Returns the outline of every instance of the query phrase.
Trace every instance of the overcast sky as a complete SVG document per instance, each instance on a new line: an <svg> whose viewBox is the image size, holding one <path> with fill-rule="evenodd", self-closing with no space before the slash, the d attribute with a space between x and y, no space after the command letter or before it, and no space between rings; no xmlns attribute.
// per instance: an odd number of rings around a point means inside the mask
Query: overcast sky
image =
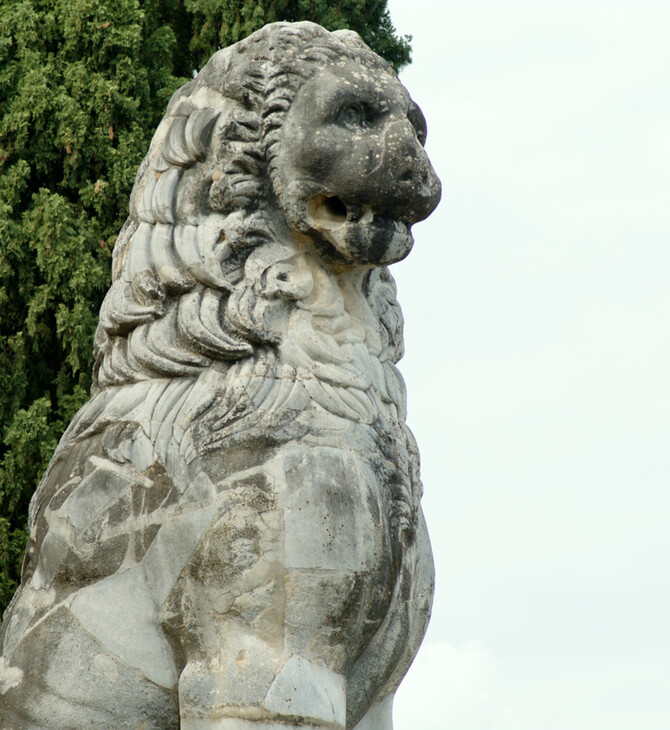
<svg viewBox="0 0 670 730"><path fill-rule="evenodd" d="M436 559L438 581L432 625L419 655L397 696L395 730L666 730L670 727L670 490L670 287L670 2L663 0L389 0L391 16L399 32L413 34L414 63L400 76L428 117L428 151L443 182L443 203L430 220L415 227L416 245L408 260L393 267L406 320L406 356L400 365L408 384L410 423L422 452L424 503Z"/></svg>

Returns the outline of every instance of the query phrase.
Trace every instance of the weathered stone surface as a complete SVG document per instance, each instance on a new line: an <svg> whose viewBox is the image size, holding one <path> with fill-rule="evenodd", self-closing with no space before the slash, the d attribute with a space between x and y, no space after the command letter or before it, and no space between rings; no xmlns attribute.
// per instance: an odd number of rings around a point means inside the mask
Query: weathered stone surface
<svg viewBox="0 0 670 730"><path fill-rule="evenodd" d="M267 730L287 727L392 730L392 696L418 649L429 618L433 580L432 558L420 506L418 451L405 422L405 387L395 364L402 355L402 318L387 265L406 256L412 245L411 224L428 216L439 200L440 185L424 152L425 124L421 113L389 67L350 32L329 33L312 23L274 24L212 57L199 76L175 94L137 176L128 218L115 246L112 285L101 310L92 398L71 423L31 504L30 535L22 583L5 616L0 639L0 727L17 730L87 728Z"/></svg>

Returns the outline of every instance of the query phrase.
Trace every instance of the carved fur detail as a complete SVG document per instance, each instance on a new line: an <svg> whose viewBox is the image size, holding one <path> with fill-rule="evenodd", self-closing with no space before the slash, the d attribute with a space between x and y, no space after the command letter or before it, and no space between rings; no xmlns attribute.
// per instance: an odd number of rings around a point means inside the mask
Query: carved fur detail
<svg viewBox="0 0 670 730"><path fill-rule="evenodd" d="M284 241L286 253L295 250L290 232L281 223L281 210L275 194L277 185L276 162L281 126L297 90L325 62L364 56L368 66L389 71L388 65L361 43L356 34L313 31L311 25L275 27L271 43L263 43L262 31L237 45L236 52L220 51L197 78L178 91L171 102L135 181L128 219L115 245L112 287L105 300L95 341L94 393L100 388L156 377L192 374L218 360L249 356L255 346L277 341L275 336L257 318L271 306L278 291L261 287L260 280L266 278L277 254L269 253L278 241ZM393 343L393 353L379 353L381 361L399 359L402 346L402 319L389 273L372 274L374 295L367 298L378 320L396 325L383 339ZM164 327L162 319L183 308L180 298L190 301L190 332L175 328L174 348L160 356L152 350L153 330ZM193 306L193 289L207 289L209 309ZM283 285L281 297L299 300L300 292L291 293L289 284ZM250 46L255 50L247 64L239 63ZM213 301L219 302L219 318L211 317ZM254 270L247 264L251 252L256 253ZM269 261L256 251L264 246ZM139 335L132 335L134 327L143 327ZM381 301L385 311L376 311ZM202 184L202 169L207 173Z"/></svg>

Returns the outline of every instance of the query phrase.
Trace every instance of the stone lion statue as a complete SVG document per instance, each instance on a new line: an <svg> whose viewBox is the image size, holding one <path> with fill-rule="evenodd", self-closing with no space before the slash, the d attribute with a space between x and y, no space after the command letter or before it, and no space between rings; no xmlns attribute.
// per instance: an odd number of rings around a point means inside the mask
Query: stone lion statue
<svg viewBox="0 0 670 730"><path fill-rule="evenodd" d="M421 509L418 452L405 422L405 391L396 363L402 354L402 318L387 265L406 257L412 245L411 225L429 215L439 201L440 185L423 148L426 131L423 116L389 66L349 30L332 33L307 22L272 24L213 56L199 74L174 95L137 175L126 222L114 247L113 282L100 311L92 397L71 422L31 503L29 541L20 588L5 615L0 638L0 726L17 730L90 728L276 730L288 727L390 730L392 697L418 649L428 621L433 591L432 557Z"/></svg>

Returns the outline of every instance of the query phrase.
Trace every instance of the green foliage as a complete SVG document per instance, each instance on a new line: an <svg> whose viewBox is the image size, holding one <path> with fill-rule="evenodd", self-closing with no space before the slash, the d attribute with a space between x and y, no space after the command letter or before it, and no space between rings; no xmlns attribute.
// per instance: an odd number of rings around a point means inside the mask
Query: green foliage
<svg viewBox="0 0 670 730"><path fill-rule="evenodd" d="M29 500L65 427L87 398L92 364L92 343L100 304L107 288L114 240L127 214L127 204L135 173L172 93L219 48L236 41L275 20L312 20L332 30L350 26L397 69L410 61L409 37L397 37L383 0L182 0L0 0L0 327L0 613L16 590L25 543Z"/></svg>

